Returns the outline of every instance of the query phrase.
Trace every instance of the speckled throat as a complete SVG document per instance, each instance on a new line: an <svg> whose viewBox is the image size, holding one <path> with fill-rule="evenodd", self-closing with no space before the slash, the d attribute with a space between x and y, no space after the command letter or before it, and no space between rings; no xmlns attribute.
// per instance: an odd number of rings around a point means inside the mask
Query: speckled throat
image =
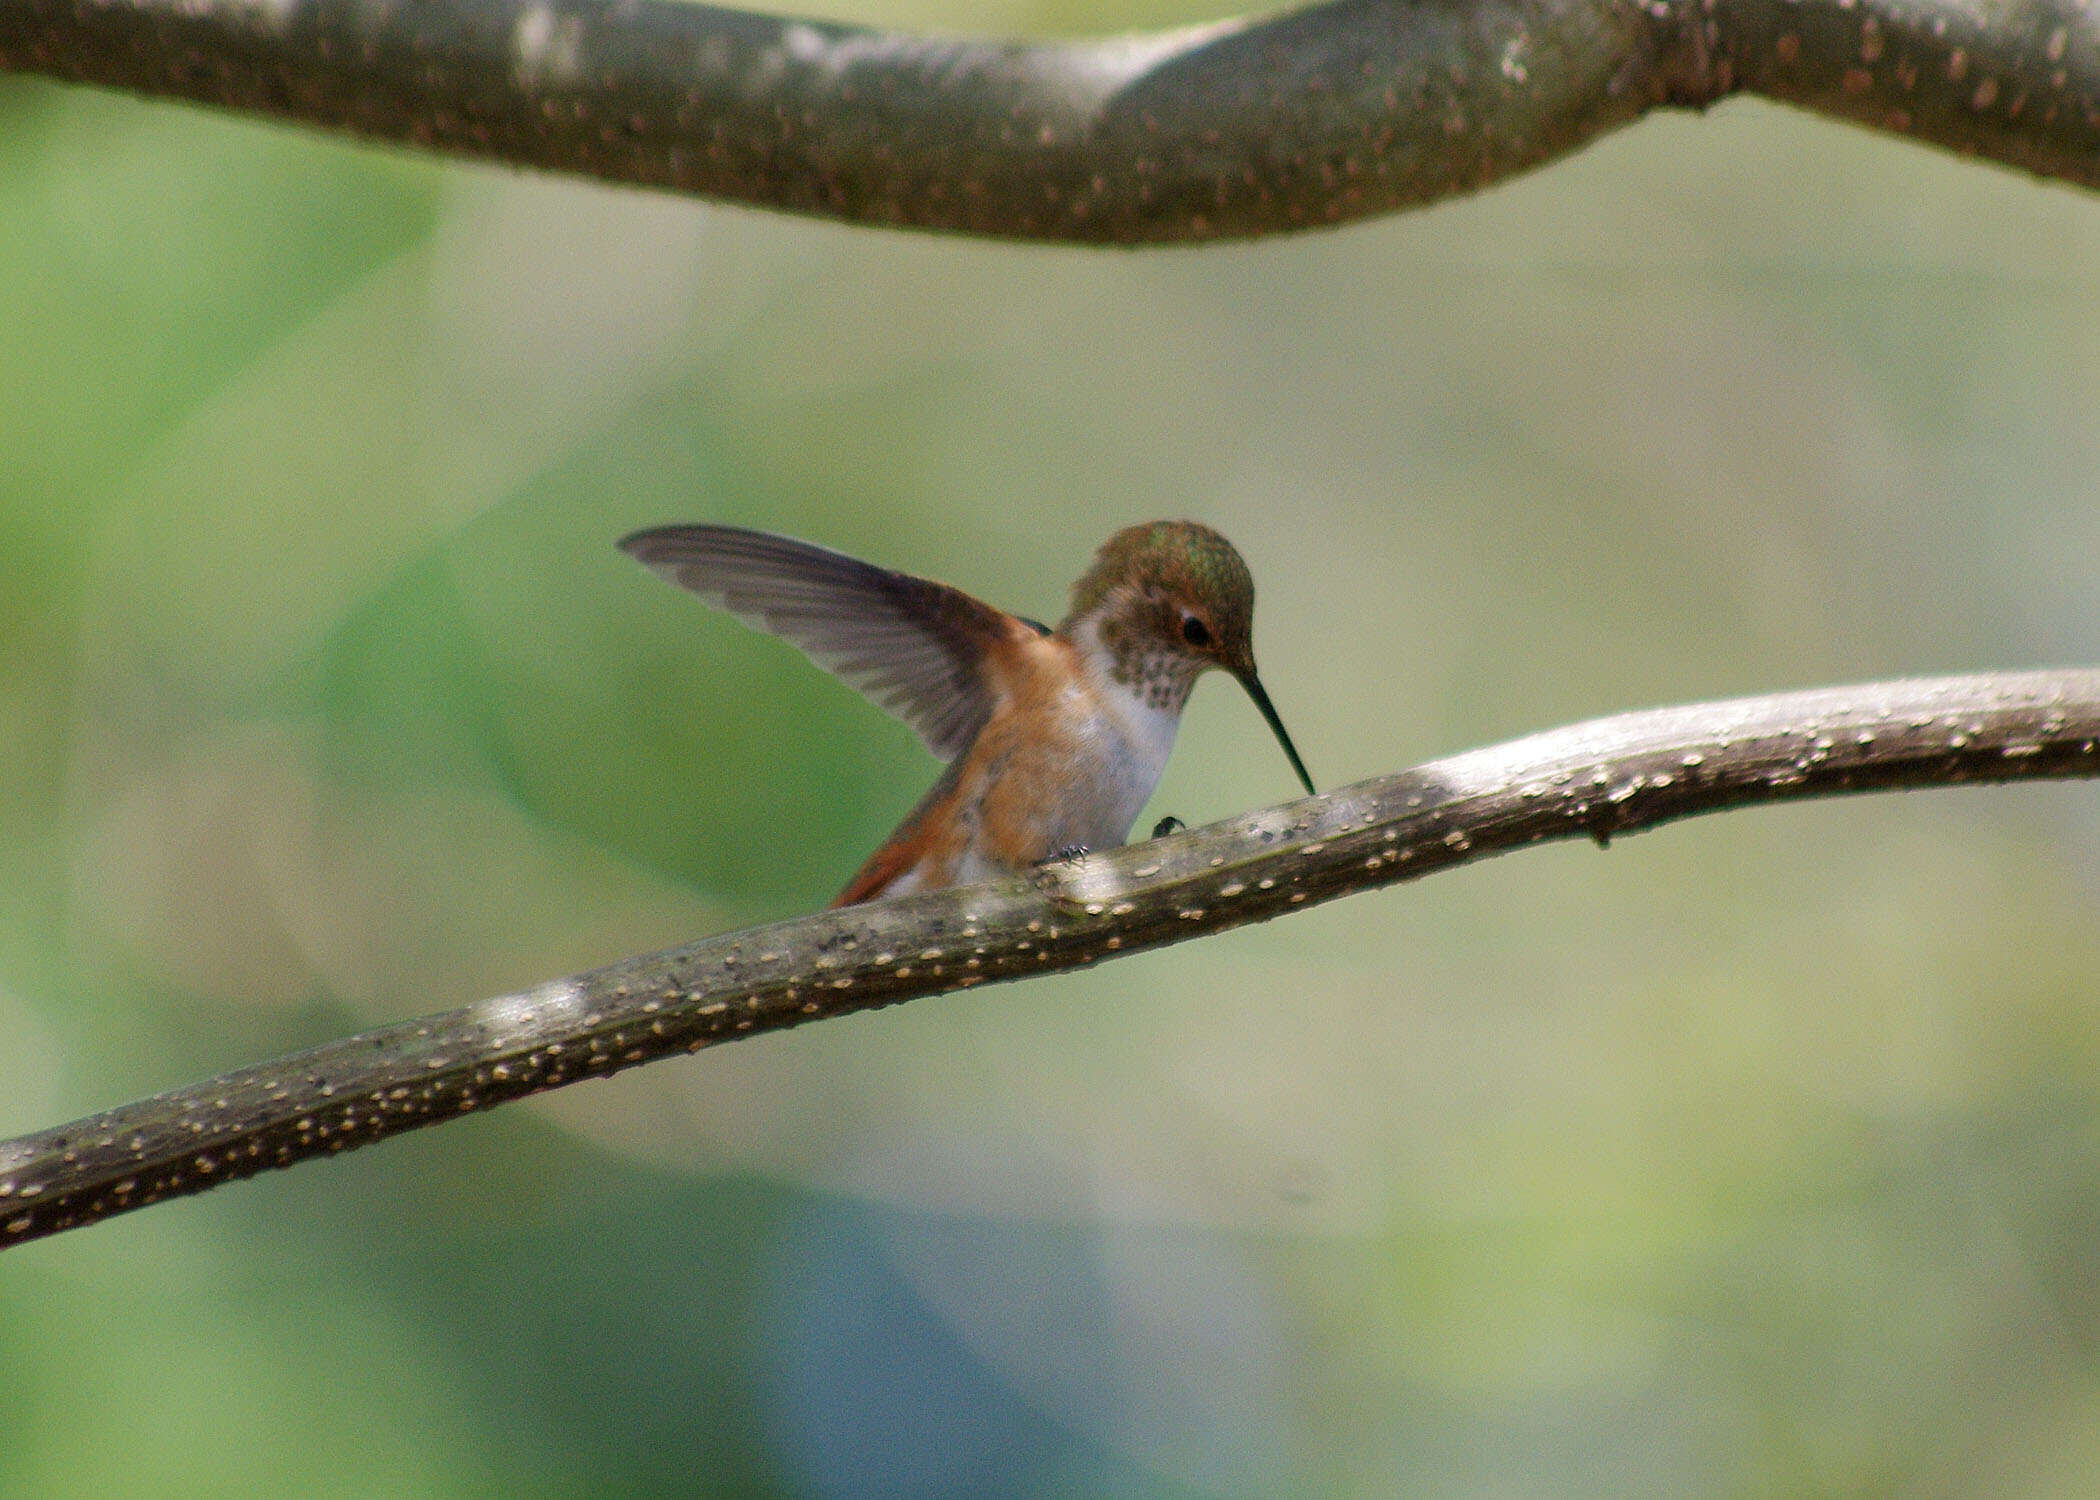
<svg viewBox="0 0 2100 1500"><path fill-rule="evenodd" d="M1176 646L1167 635L1167 622L1173 618L1172 606L1149 591L1125 587L1110 591L1093 614L1073 618L1066 625L1076 643L1096 645L1096 662L1111 680L1147 707L1176 715L1184 706L1198 676L1211 663Z"/></svg>

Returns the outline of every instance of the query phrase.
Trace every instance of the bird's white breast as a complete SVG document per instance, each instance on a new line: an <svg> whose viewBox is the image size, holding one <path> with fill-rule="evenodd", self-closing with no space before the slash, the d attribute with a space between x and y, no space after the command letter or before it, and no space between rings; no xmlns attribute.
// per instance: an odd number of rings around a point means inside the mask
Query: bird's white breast
<svg viewBox="0 0 2100 1500"><path fill-rule="evenodd" d="M1133 824L1158 785L1172 750L1180 721L1179 707L1170 710L1156 706L1141 693L1111 678L1100 655L1091 653L1096 670L1093 674L1092 693L1097 706L1093 749L1100 794L1093 810L1097 821L1074 840L1098 849L1125 843Z"/></svg>

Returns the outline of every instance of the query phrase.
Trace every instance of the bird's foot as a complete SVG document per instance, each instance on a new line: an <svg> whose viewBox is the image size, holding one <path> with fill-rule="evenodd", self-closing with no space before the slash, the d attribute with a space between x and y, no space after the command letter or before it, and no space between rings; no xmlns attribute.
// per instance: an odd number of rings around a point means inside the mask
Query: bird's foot
<svg viewBox="0 0 2100 1500"><path fill-rule="evenodd" d="M1061 864L1082 864L1091 851L1089 846L1082 844L1070 844L1062 847L1038 863L1040 867Z"/></svg>
<svg viewBox="0 0 2100 1500"><path fill-rule="evenodd" d="M1177 817L1169 815L1158 820L1152 831L1152 839L1163 838L1186 829L1186 823Z"/></svg>

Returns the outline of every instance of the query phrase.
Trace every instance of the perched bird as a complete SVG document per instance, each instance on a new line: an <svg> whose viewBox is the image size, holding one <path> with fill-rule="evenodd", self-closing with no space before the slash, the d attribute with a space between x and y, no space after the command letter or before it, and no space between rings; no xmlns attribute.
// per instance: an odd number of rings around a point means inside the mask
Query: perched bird
<svg viewBox="0 0 2100 1500"><path fill-rule="evenodd" d="M1110 537L1072 591L1070 611L1057 629L1000 610L947 585L881 568L806 542L730 526L676 525L636 532L618 544L647 567L753 627L774 634L911 726L948 768L921 802L851 880L833 906L976 881L1122 843L1165 768L1188 694L1202 672L1220 667L1243 683L1310 795L1313 783L1258 678L1251 643L1254 585L1242 557L1222 535L1198 522L1164 521L1129 527Z"/></svg>

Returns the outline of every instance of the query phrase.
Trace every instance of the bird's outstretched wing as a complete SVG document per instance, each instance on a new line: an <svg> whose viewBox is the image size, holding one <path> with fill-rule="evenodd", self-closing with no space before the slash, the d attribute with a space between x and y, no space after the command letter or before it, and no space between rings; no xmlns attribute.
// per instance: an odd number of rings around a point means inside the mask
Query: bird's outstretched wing
<svg viewBox="0 0 2100 1500"><path fill-rule="evenodd" d="M947 585L882 568L797 539L739 528L708 525L674 525L635 532L618 546L656 573L743 621L795 645L823 668L914 728L937 757L951 761L969 745L992 712L993 690L987 666L993 652L1032 626Z"/></svg>

